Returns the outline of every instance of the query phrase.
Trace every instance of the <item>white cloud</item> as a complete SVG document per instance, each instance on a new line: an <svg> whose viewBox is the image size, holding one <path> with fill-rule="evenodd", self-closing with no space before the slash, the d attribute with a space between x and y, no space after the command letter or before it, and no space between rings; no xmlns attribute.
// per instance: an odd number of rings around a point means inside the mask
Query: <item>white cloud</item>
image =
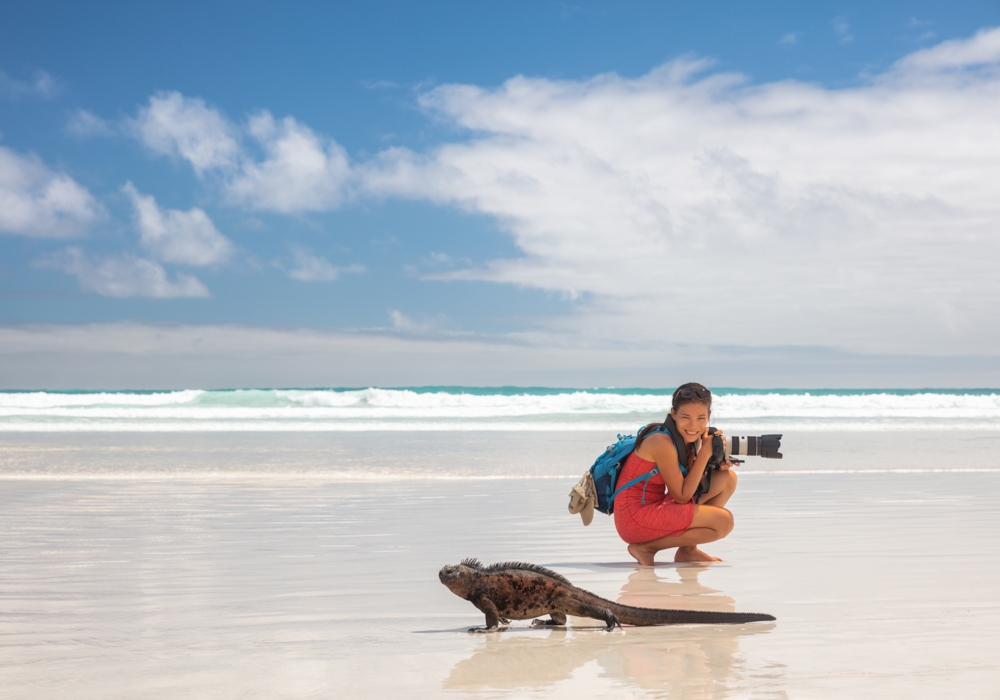
<svg viewBox="0 0 1000 700"><path fill-rule="evenodd" d="M343 188L350 174L350 169L345 151L333 140L318 136L306 126L287 116L278 122L266 111L255 115L250 119L248 129L250 135L260 143L266 155L263 162L243 161L240 172L228 182L227 189L230 200L252 209L267 210L288 213L307 211L321 211L336 208L341 201Z"/></svg>
<svg viewBox="0 0 1000 700"><path fill-rule="evenodd" d="M785 45L792 46L797 45L800 34L796 32L791 32L784 34L778 43Z"/></svg>
<svg viewBox="0 0 1000 700"><path fill-rule="evenodd" d="M56 269L76 277L83 288L103 296L123 298L130 297L174 298L185 297L206 297L210 295L206 287L193 276L177 272L175 281L171 282L162 266L153 261L126 254L101 257L87 255L77 247L70 247L38 262L39 266Z"/></svg>
<svg viewBox="0 0 1000 700"><path fill-rule="evenodd" d="M154 151L186 159L200 177L211 172L219 175L227 202L255 210L272 211L289 214L310 211L326 211L340 206L351 174L351 168L345 151L335 140L316 133L290 116L277 121L267 110L252 115L243 127L237 126L216 109L208 107L203 100L171 92L154 95L130 125L132 133ZM259 147L264 156L261 160L242 144L244 135L250 137Z"/></svg>
<svg viewBox="0 0 1000 700"><path fill-rule="evenodd" d="M19 155L10 149L0 146L0 231L36 237L64 237L78 235L91 223L102 215L103 210L88 190L66 175L52 172L36 157Z"/></svg>
<svg viewBox="0 0 1000 700"><path fill-rule="evenodd" d="M393 325L393 330L399 332L411 334L434 335L440 335L441 331L449 324L449 319L443 314L421 320L416 320L396 309L389 309L388 312Z"/></svg>
<svg viewBox="0 0 1000 700"><path fill-rule="evenodd" d="M235 166L240 153L237 130L216 110L207 106L203 99L186 97L177 92L162 92L150 97L149 105L140 109L136 118L129 123L133 133L149 148L159 153L174 157L181 157L188 161L199 175L210 169Z"/></svg>
<svg viewBox="0 0 1000 700"><path fill-rule="evenodd" d="M1000 28L982 29L970 39L958 39L946 41L933 47L921 50L907 56L897 62L896 67L908 71L926 71L954 69L988 65L995 67L1000 61Z"/></svg>
<svg viewBox="0 0 1000 700"><path fill-rule="evenodd" d="M995 307L1000 295L1000 140L996 138L996 115L1000 113L1000 78L995 71L932 73L939 65L958 66L990 58L991 32L916 54L861 86L836 90L789 80L755 86L732 74L694 75L705 65L680 60L633 81L610 74L579 82L515 77L496 89L445 84L422 97L423 107L475 135L424 154L393 148L365 167L365 184L370 192L429 200L492 216L510 232L524 256L436 276L440 279L486 280L548 290L580 299L577 313L550 325L586 342L606 336L648 345L667 342L830 345L866 352L983 353L1000 343Z"/></svg>
<svg viewBox="0 0 1000 700"><path fill-rule="evenodd" d="M434 264L447 265L451 264L453 261L450 255L443 253L431 252L428 257L429 261Z"/></svg>
<svg viewBox="0 0 1000 700"><path fill-rule="evenodd" d="M50 98L56 95L60 89L59 83L46 71L37 71L33 81L21 81L10 77L4 72L0 70L0 95L12 99L16 99L24 95L45 98Z"/></svg>
<svg viewBox="0 0 1000 700"><path fill-rule="evenodd" d="M323 257L311 255L308 251L300 247L294 246L292 251L296 267L289 271L289 277L302 281L335 281L342 274L360 274L365 272L365 267L358 264L353 264L345 267L335 266Z"/></svg>
<svg viewBox="0 0 1000 700"><path fill-rule="evenodd" d="M152 196L140 194L130 181L121 189L131 199L135 212L135 219L141 238L142 245L160 259L169 262L193 265L208 265L224 262L230 258L234 249L233 244L218 231L206 213L197 207L188 211L172 210L161 210Z"/></svg>
<svg viewBox="0 0 1000 700"><path fill-rule="evenodd" d="M71 114L66 124L66 130L73 135L84 137L109 136L115 134L115 128L110 122L84 109L78 109Z"/></svg>

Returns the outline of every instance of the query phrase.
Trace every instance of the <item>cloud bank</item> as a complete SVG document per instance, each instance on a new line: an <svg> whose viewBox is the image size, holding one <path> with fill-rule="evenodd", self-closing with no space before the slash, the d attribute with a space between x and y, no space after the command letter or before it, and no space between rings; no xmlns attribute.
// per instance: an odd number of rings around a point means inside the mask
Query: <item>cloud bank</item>
<svg viewBox="0 0 1000 700"><path fill-rule="evenodd" d="M84 389L138 389L325 386L335 387L444 385L489 386L595 386L644 387L670 387L687 378L697 378L710 386L855 388L865 386L926 387L996 386L1000 379L999 357L961 357L947 364L926 356L867 356L814 348L654 347L612 348L562 344L543 337L499 341L462 335L448 339L423 337L417 328L378 332L270 328L239 325L177 325L121 323L0 325L0 389L63 389L68 386Z"/></svg>
<svg viewBox="0 0 1000 700"><path fill-rule="evenodd" d="M610 74L579 82L516 77L493 89L447 84L422 95L421 105L433 115L467 131L469 139L423 153L393 148L361 167L367 192L426 200L494 217L511 235L524 256L433 276L443 280L481 280L543 289L580 299L576 313L551 325L586 342L612 337L643 345L673 342L828 345L864 352L987 353L1000 343L996 309L1000 286L1000 72L1000 28L911 54L860 86L836 90L792 80L756 85L737 74L707 73L707 62L677 60L635 80Z"/></svg>

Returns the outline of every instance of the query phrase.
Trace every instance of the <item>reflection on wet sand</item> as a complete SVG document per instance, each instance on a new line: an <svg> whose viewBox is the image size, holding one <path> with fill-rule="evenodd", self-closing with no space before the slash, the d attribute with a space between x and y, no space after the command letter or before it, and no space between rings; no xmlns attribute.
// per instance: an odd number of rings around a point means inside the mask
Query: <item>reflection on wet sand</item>
<svg viewBox="0 0 1000 700"><path fill-rule="evenodd" d="M594 671L598 677L616 679L615 685L660 692L683 690L684 697L713 697L739 688L751 679L757 687L768 680L755 673L752 679L739 656L739 637L770 632L775 623L754 623L739 625L695 625L636 628L608 633L587 618L570 618L568 629L534 630L518 627L505 634L489 635L478 641L476 652L455 664L442 686L447 690L528 689L549 687L571 678L576 670L596 660ZM699 583L698 576L707 568L701 565L682 565L671 568L637 568L623 585L617 603L642 607L721 611L735 611L734 599ZM778 681L783 669L774 667L766 673ZM783 691L777 690L774 697L784 697Z"/></svg>
<svg viewBox="0 0 1000 700"><path fill-rule="evenodd" d="M710 565L702 564L677 564L672 566L648 567L639 568L628 577L616 602L620 604L641 607L732 612L736 610L734 598L724 595L716 595L722 592L699 583L698 578Z"/></svg>
<svg viewBox="0 0 1000 700"><path fill-rule="evenodd" d="M673 630L681 634L656 635L657 628L632 629L633 638L641 636L641 640L619 649L619 658L598 659L607 673L617 673L634 680L637 686L653 690L683 690L684 697L714 697L743 684L747 672L739 656L739 637L769 632L775 623L752 623L744 625L695 625ZM660 575L665 569L642 568L630 575L617 601L621 604L644 607L734 612L736 608L734 599L699 583L698 576L708 567L698 564L677 566L669 579ZM780 668L771 672L780 677Z"/></svg>
<svg viewBox="0 0 1000 700"><path fill-rule="evenodd" d="M579 636L573 635L565 629L533 631L529 634L488 634L479 642L477 651L470 657L457 662L442 687L449 690L504 689L545 687L568 678L575 669L600 655L602 649L590 640L581 644Z"/></svg>

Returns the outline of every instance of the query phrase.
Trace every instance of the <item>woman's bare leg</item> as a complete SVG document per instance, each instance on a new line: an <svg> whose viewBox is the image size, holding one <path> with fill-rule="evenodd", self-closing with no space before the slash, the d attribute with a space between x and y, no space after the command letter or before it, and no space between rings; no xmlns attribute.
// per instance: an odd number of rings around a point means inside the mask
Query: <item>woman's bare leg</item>
<svg viewBox="0 0 1000 700"><path fill-rule="evenodd" d="M697 561L721 561L721 559L709 556L697 548L697 545L722 539L732 531L734 524L733 515L724 508L711 505L696 505L692 523L688 530L678 536L665 536L648 542L628 545L628 551L641 565L650 566L654 565L654 556L659 551L671 548L678 548L675 558L676 562Z"/></svg>
<svg viewBox="0 0 1000 700"><path fill-rule="evenodd" d="M726 504L735 491L738 480L736 473L730 470L717 470L713 475L709 491L701 497L699 505L715 506L721 508ZM721 558L711 556L694 546L679 546L675 555L675 562L707 561L705 562L722 561Z"/></svg>
<svg viewBox="0 0 1000 700"><path fill-rule="evenodd" d="M736 489L738 480L737 475L734 471L728 470L717 470L712 474L711 486L708 492L699 500L699 505L708 505L720 507L724 507Z"/></svg>

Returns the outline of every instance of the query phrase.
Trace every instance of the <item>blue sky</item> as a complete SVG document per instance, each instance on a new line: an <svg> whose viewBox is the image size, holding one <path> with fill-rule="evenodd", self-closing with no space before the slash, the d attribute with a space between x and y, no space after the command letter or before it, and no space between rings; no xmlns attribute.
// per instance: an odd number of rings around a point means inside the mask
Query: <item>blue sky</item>
<svg viewBox="0 0 1000 700"><path fill-rule="evenodd" d="M428 384L671 385L683 371L735 386L995 385L999 380L996 265L1000 260L996 174L1000 5L995 2L925 3L229 3L35 3L0 9L0 346L3 387Z"/></svg>

